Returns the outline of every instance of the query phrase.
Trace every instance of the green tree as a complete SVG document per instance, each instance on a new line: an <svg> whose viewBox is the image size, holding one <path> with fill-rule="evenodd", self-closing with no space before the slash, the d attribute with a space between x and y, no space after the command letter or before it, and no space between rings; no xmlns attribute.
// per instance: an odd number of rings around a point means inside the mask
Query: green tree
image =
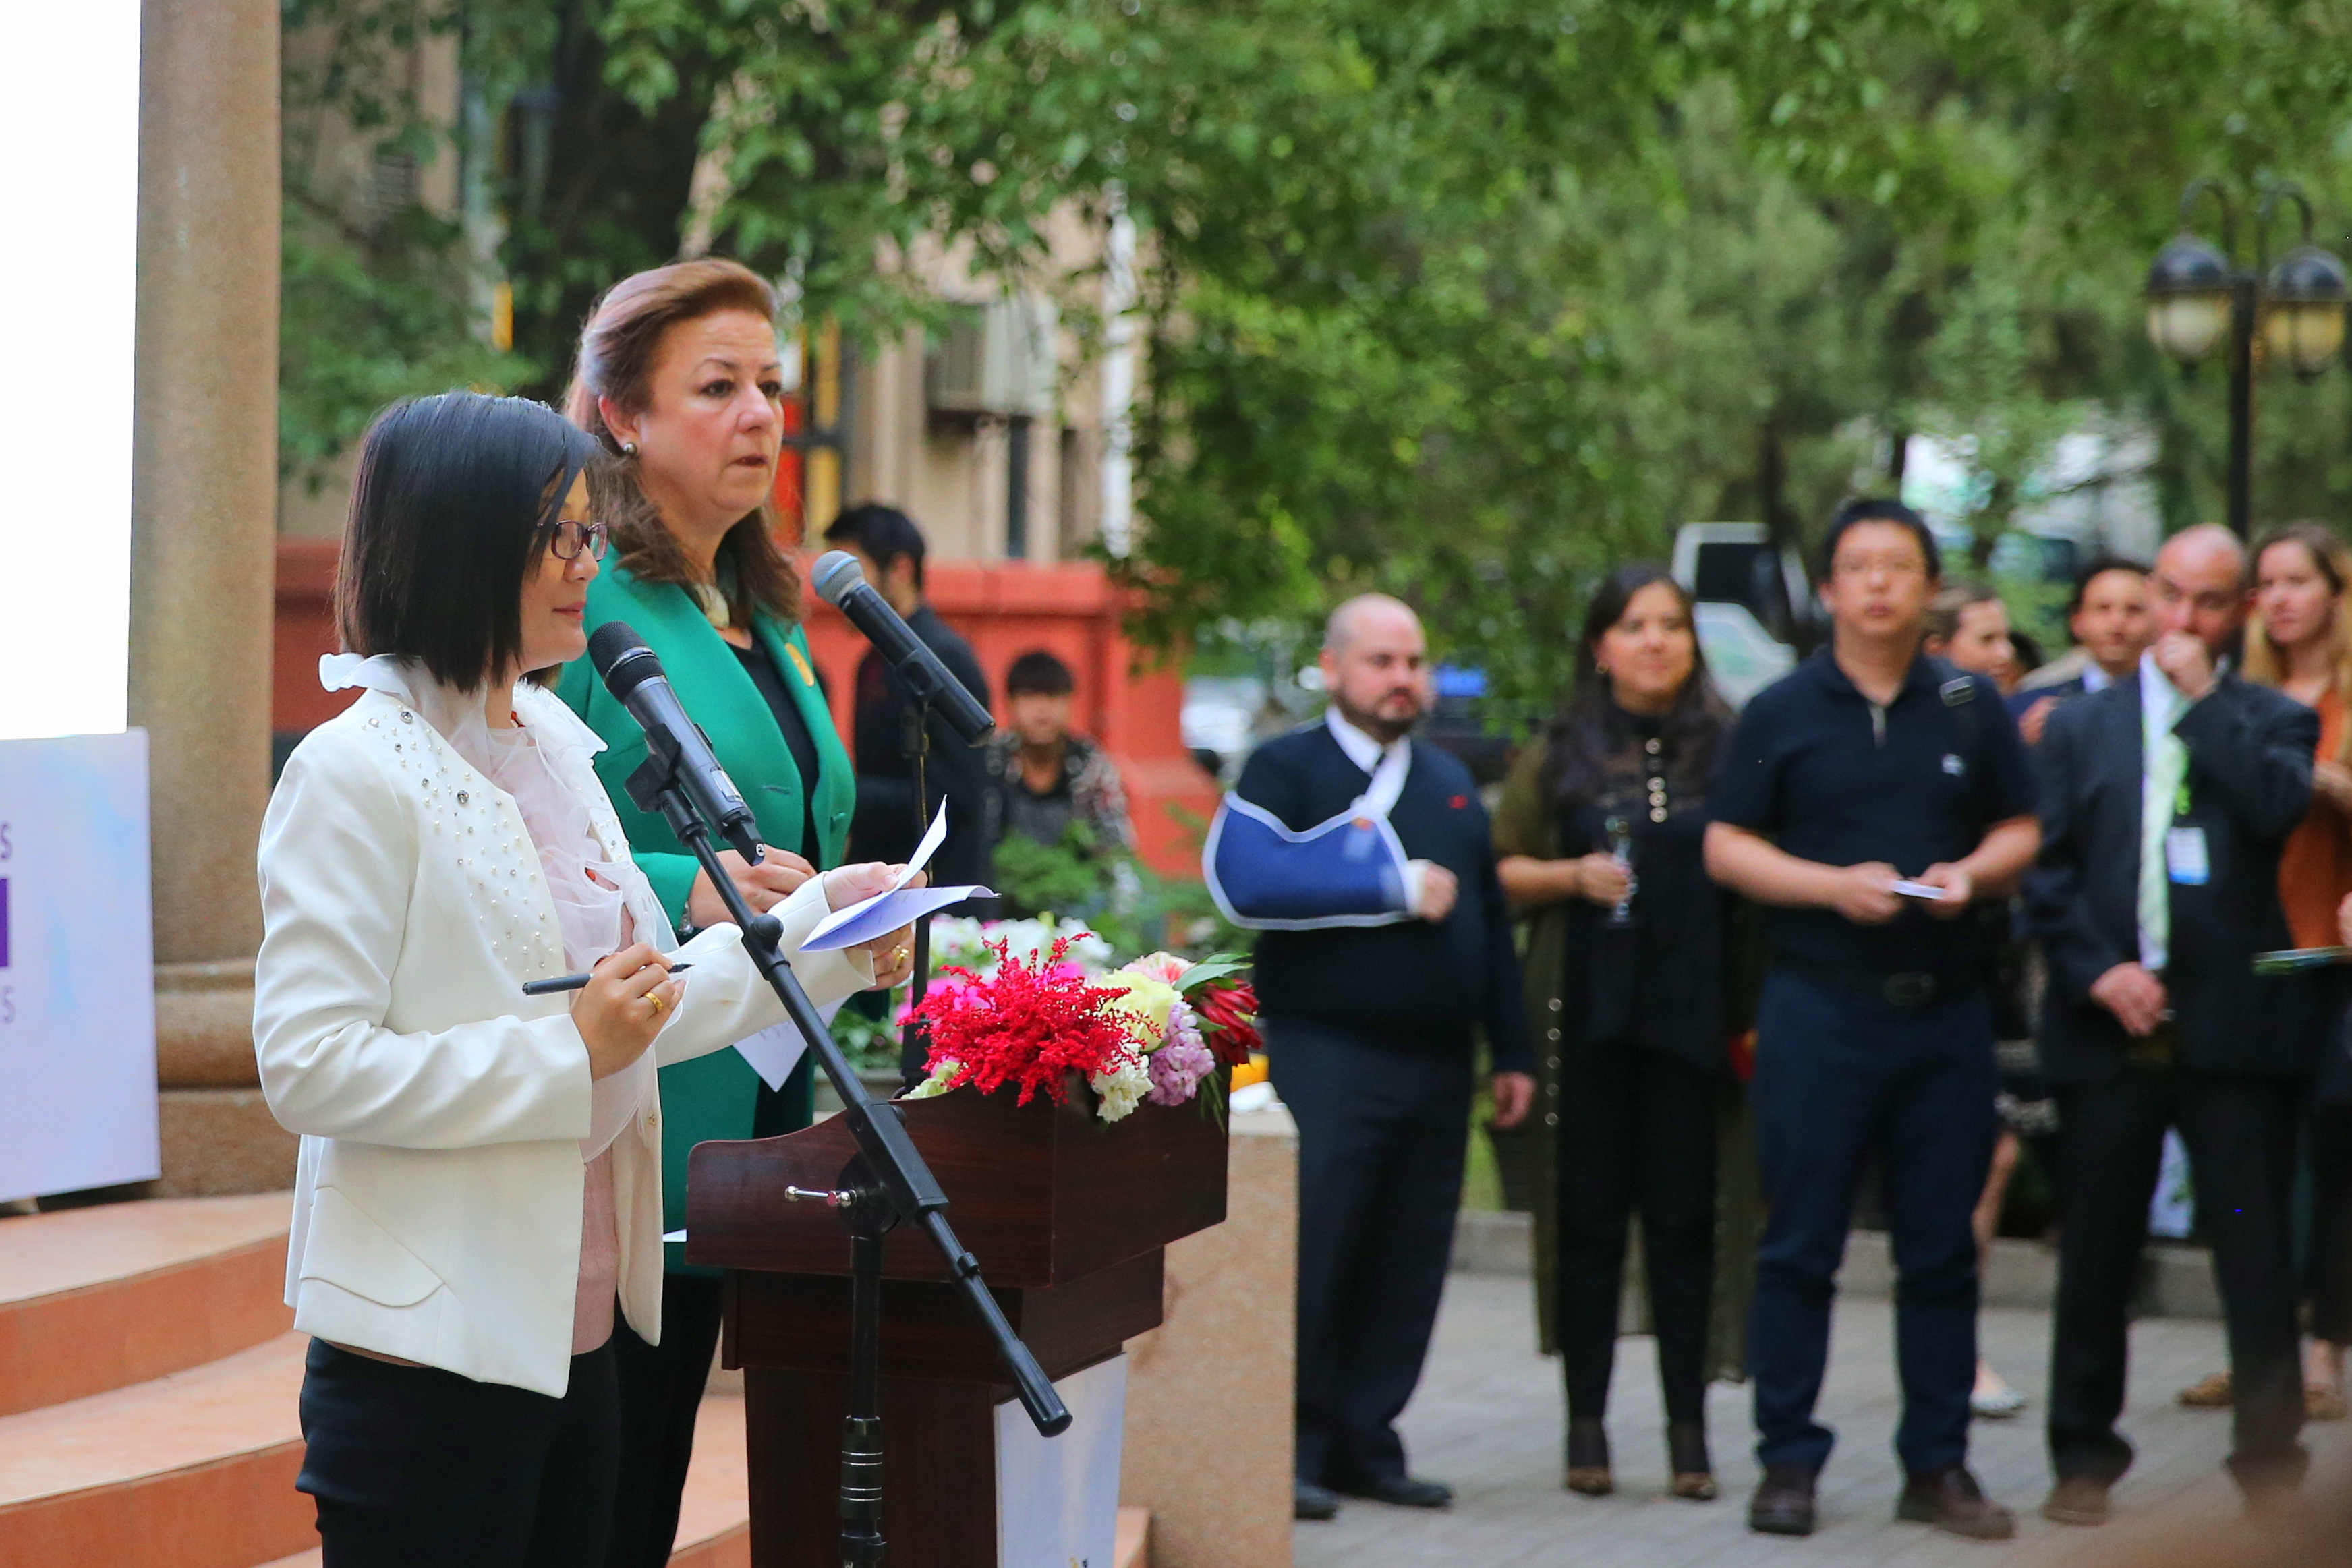
<svg viewBox="0 0 2352 1568"><path fill-rule="evenodd" d="M1140 629L1170 640L1228 617L1311 622L1337 591L1382 586L1420 604L1446 647L1486 666L1507 696L1556 690L1582 593L1604 561L1663 549L1675 523L1701 516L1755 517L1800 540L1840 494L1880 484L1905 432L1973 437L1984 499L1971 521L1982 556L2063 431L2087 417L2152 424L2167 513L2176 521L2218 510L2220 376L2183 382L2140 336L2137 282L2189 175L2300 180L2332 220L2352 211L2352 13L2311 0L1677 0L1639 8L1584 0L1209 4L1204 0L805 0L767 10L732 0L478 0L463 12L470 73L505 128L499 187L525 372L551 391L590 294L614 277L673 255L689 228L790 284L800 308L869 342L935 309L910 258L951 251L981 275L1059 289L1083 328L1088 282L1052 253L1056 214L1097 220L1114 186L1147 232L1148 400L1139 415L1139 500L1150 524L1125 571L1150 590ZM289 349L289 402L312 452L331 446L382 389L477 363L446 235L395 230L289 270L289 339L320 337L344 308L378 328ZM2312 390L2265 381L2258 485L2264 515L2340 512L2352 498L2352 396L2339 375ZM303 15L382 29L428 0L298 0Z"/></svg>

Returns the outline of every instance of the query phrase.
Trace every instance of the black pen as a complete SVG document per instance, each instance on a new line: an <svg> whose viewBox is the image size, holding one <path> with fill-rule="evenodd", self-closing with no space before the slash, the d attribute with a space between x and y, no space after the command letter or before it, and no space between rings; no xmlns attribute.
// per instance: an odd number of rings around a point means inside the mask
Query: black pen
<svg viewBox="0 0 2352 1568"><path fill-rule="evenodd" d="M561 977L527 982L522 987L523 995L536 997L579 989L588 984L593 976L586 973L577 973ZM691 963L679 963L668 967L672 975L688 972L692 967Z"/></svg>

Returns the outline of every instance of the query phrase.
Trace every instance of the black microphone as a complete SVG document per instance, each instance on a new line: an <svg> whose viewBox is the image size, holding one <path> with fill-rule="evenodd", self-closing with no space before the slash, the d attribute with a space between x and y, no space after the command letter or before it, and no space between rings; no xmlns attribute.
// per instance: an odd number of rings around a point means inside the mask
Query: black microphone
<svg viewBox="0 0 2352 1568"><path fill-rule="evenodd" d="M592 664L614 699L622 704L646 732L650 751L670 761L677 783L695 809L746 861L757 863L761 858L758 831L753 814L716 758L703 732L687 715L655 653L626 622L614 620L599 627L589 638L588 651Z"/></svg>
<svg viewBox="0 0 2352 1568"><path fill-rule="evenodd" d="M930 706L966 744L976 744L989 737L995 726L987 709L947 668L866 579L856 558L845 551L830 551L817 559L810 580L819 595L840 611L878 652L912 702Z"/></svg>

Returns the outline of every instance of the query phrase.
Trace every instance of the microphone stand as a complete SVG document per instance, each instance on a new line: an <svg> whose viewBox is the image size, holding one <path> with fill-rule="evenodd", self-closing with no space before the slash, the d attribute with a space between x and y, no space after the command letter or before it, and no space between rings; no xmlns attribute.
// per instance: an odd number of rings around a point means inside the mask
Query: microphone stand
<svg viewBox="0 0 2352 1568"><path fill-rule="evenodd" d="M688 800L677 779L676 758L650 744L646 759L626 780L627 794L641 810L658 813L696 858L739 926L746 951L782 1003L835 1089L858 1153L845 1168L836 1192L790 1191L793 1200L820 1200L841 1214L852 1239L850 1396L842 1436L841 1559L846 1568L874 1568L882 1562L886 1543L881 1533L880 1295L884 1236L899 1223L921 1228L947 1265L950 1280L992 1342L1025 1411L1039 1432L1051 1437L1068 1428L1072 1416L1026 1345L1016 1337L982 1277L978 1262L955 1236L943 1213L949 1200L907 1132L898 1106L870 1099L780 951L781 925L772 916L755 915L719 862L707 825Z"/></svg>
<svg viewBox="0 0 2352 1568"><path fill-rule="evenodd" d="M918 844L928 829L930 821L927 789L927 767L930 746L929 725L930 707L928 692L918 684L905 681L894 668L889 673L908 703L904 740L910 758L913 785L913 824ZM909 983L909 1017L903 1027L900 1043L900 1070L906 1087L912 1088L927 1074L923 1024L910 1014L925 1000L931 965L931 918L927 915L916 922Z"/></svg>

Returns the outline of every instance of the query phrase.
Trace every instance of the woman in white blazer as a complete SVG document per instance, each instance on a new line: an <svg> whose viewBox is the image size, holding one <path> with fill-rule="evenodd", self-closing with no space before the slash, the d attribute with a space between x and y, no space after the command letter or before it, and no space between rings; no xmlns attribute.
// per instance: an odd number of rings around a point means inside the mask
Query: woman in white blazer
<svg viewBox="0 0 2352 1568"><path fill-rule="evenodd" d="M452 392L389 409L365 438L337 591L345 653L321 662L329 685L363 688L355 705L299 745L271 800L258 851L266 932L257 963L255 1034L262 1082L276 1117L302 1137L287 1281L298 1327L313 1335L300 1408L309 1452L298 1486L316 1500L326 1567L601 1563L618 1449L610 1336L617 1312L648 1343L661 1332L660 1112L654 1065L722 1049L783 1018L730 925L710 927L673 955L671 924L635 865L590 760L602 742L530 677L583 653L585 591L605 543L589 511L591 440L541 404ZM903 932L864 949L797 955L793 968L819 1004L904 974ZM810 882L774 910L793 952L826 911L881 889L892 868L854 865ZM586 968L593 978L574 993L525 998L523 982Z"/></svg>

